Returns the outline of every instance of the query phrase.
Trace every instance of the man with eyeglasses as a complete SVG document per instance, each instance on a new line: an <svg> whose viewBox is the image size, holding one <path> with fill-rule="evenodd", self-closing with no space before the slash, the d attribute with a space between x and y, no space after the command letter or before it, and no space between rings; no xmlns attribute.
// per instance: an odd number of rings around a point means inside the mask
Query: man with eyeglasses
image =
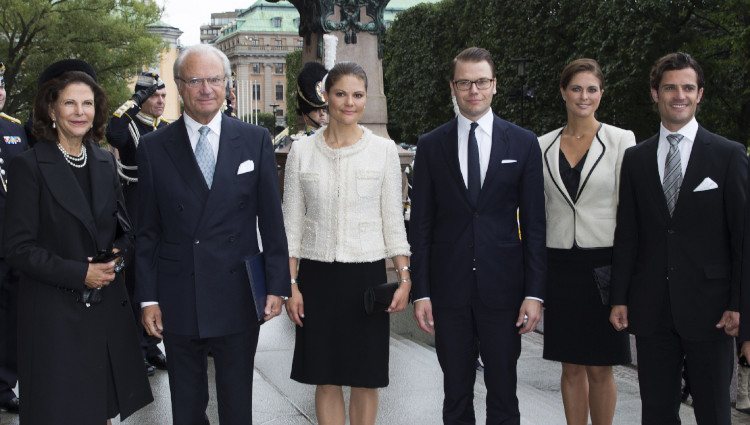
<svg viewBox="0 0 750 425"><path fill-rule="evenodd" d="M136 297L142 308L142 323L150 335L163 338L167 353L173 420L174 424L208 424L206 410L209 397L207 380L207 351L212 353L215 367L219 419L222 424L252 424L252 396L253 364L260 326L245 264L259 252L256 221L263 241L267 295L263 320L269 320L281 312L282 298L290 295L288 255L273 148L268 130L225 116L221 111L231 66L225 54L210 45L195 45L182 51L174 63L174 75L185 108L182 117L170 125L144 136L138 148L138 228L136 234Z"/></svg>
<svg viewBox="0 0 750 425"><path fill-rule="evenodd" d="M122 185L127 210L130 216L132 225L136 228L137 188L138 179L136 156L136 150L142 136L167 125L168 121L161 117L165 110L166 86L157 73L149 72L141 72L137 78L133 96L116 110L108 123L106 133L107 142L117 149L117 169ZM157 368L163 370L167 368L166 358L158 346L160 339L147 334L139 324L139 339L144 360L144 366L148 375L152 376ZM130 298L134 297L135 279L134 256L130 251L125 257L125 282ZM140 323L140 306L131 302L137 323Z"/></svg>
<svg viewBox="0 0 750 425"><path fill-rule="evenodd" d="M4 259L4 255L0 252L0 409L12 413L19 413L19 399L14 392L17 381L17 304L19 274L10 268ZM10 162L15 156L28 148L26 134L20 120L0 112L0 240L2 237L2 227L4 220L4 209L7 192L7 182L6 169ZM0 61L0 111L5 107L6 95L4 76L5 72L5 65Z"/></svg>
<svg viewBox="0 0 750 425"><path fill-rule="evenodd" d="M540 320L546 267L545 235L546 231L541 152L534 134L494 115L490 106L496 90L494 66L490 53L484 49L474 47L463 50L453 61L453 73L450 85L460 112L455 119L420 137L415 161L410 232L413 253L411 262L415 316L421 329L434 334L438 359L444 374L443 420L445 424L472 424L476 422L473 405L475 362L479 353L484 363L484 379L487 390L487 424L520 424L520 416L516 394L516 365L521 349L520 335L534 330Z"/></svg>

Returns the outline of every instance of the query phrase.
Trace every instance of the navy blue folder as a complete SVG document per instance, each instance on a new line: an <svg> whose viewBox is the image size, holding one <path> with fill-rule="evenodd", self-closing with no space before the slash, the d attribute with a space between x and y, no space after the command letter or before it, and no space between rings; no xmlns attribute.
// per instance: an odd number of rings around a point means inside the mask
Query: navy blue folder
<svg viewBox="0 0 750 425"><path fill-rule="evenodd" d="M263 321L267 295L264 254L261 252L259 253L244 259L245 266L255 306L258 321Z"/></svg>

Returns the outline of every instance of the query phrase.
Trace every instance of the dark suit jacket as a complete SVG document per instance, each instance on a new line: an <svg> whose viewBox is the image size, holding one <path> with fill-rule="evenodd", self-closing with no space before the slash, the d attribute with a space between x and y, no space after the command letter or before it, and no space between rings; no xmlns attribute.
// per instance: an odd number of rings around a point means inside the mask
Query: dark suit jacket
<svg viewBox="0 0 750 425"><path fill-rule="evenodd" d="M504 309L518 309L525 296L543 298L546 263L545 234L546 230L541 152L535 134L495 116L490 160L477 207L471 206L459 166L456 118L420 138L415 162L410 231L412 258L413 299L430 297L434 305L440 307L458 307L470 304L473 288L473 260L476 259L476 279L480 298L489 306ZM523 238L519 240L518 209ZM502 163L503 159L516 162Z"/></svg>
<svg viewBox="0 0 750 425"><path fill-rule="evenodd" d="M125 287L120 277L102 290L102 303L87 308L77 301L73 291L84 291L89 258L99 250L115 247L125 250L132 244L132 237L118 225L117 211L126 217L113 157L110 153L92 145L87 148L93 207L89 203L68 164L52 142L40 141L33 148L17 156L10 166L4 237L7 262L21 273L18 304L19 319L18 324L19 379L25 401L21 407L24 424L74 423L95 424L106 416L106 394L102 390L111 366L121 414L124 418L152 400L149 384L145 376L132 313Z"/></svg>
<svg viewBox="0 0 750 425"><path fill-rule="evenodd" d="M615 235L611 297L611 305L628 305L629 332L639 335L648 335L664 325L671 308L671 319L678 333L685 339L702 340L722 337L725 331L714 328L725 310L739 311L742 241L747 178L747 158L744 147L699 127L682 184L673 217L669 215L657 167L658 134L626 151L622 166L619 202ZM707 178L713 180L719 188L703 191L693 191Z"/></svg>
<svg viewBox="0 0 750 425"><path fill-rule="evenodd" d="M268 294L288 295L290 291L287 243L283 223L275 159L268 131L225 116L222 118L220 143L212 188L208 189L194 156L183 118L143 137L138 149L139 182L138 225L136 249L136 300L141 301L158 301L163 314L164 326L167 332L204 338L223 336L248 331L257 324L252 296L243 260L259 252L256 228L257 219L263 243ZM237 175L240 164L252 160L255 168L250 172Z"/></svg>

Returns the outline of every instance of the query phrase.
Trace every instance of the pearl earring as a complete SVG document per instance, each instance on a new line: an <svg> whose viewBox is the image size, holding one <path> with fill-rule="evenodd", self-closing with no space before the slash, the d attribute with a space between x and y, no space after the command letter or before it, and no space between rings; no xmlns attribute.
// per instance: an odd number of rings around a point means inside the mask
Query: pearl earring
<svg viewBox="0 0 750 425"><path fill-rule="evenodd" d="M52 128L55 129L56 127L56 122L54 119L52 122Z"/></svg>

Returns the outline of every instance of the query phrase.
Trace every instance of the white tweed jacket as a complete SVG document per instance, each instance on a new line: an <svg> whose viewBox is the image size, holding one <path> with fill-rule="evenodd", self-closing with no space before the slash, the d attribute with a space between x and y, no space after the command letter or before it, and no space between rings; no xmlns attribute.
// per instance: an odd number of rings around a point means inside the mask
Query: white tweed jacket
<svg viewBox="0 0 750 425"><path fill-rule="evenodd" d="M301 258L327 262L370 262L399 255L410 255L404 224L402 197L402 180L397 148L393 141L374 135L369 129L363 127L363 137L351 146L332 150L325 142L322 128L309 136L293 143L286 162L283 204L284 221L288 241L290 257Z"/></svg>
<svg viewBox="0 0 750 425"><path fill-rule="evenodd" d="M620 171L625 149L635 145L635 137L632 131L622 129L606 124L602 124L593 141L583 164L576 203L566 189L559 171L560 139L563 127L538 137L543 156L545 201L547 224L547 237L546 244L548 248L570 249L575 244L582 248L596 248L611 247L613 243L619 192Z"/></svg>

